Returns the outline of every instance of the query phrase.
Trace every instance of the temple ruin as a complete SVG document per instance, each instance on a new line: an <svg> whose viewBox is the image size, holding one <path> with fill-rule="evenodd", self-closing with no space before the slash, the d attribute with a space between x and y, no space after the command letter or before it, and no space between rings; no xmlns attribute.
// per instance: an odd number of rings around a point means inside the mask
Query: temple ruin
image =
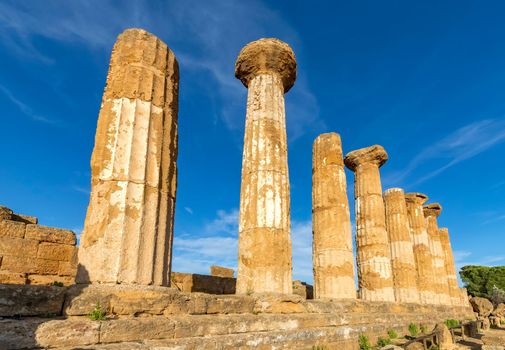
<svg viewBox="0 0 505 350"><path fill-rule="evenodd" d="M329 133L318 136L313 145L312 197L314 293L308 284L292 280L292 260L290 226L290 200L284 96L294 85L297 67L294 52L285 42L271 38L251 42L240 51L235 66L235 75L248 90L240 195L238 266L236 278L233 269L211 266L211 276L171 272L174 213L176 199L178 138L177 125L179 75L177 60L169 47L154 35L139 29L128 29L119 36L113 48L106 85L99 114L94 148L91 161L91 194L81 241L77 249L74 232L40 226L35 218L17 214L0 206L0 319L0 349L25 349L41 347L55 349L296 349L311 349L320 345L327 349L356 349L359 335L367 334L375 338L392 328L404 332L412 321L430 325L449 319L475 319L465 291L459 288L448 230L438 228L439 203L425 205L427 195L393 188L383 192L379 168L387 162L388 155L382 146L376 145L353 151L344 156L340 134ZM353 253L351 221L344 164L355 174L356 257ZM355 281L355 263L357 267L357 291Z"/></svg>

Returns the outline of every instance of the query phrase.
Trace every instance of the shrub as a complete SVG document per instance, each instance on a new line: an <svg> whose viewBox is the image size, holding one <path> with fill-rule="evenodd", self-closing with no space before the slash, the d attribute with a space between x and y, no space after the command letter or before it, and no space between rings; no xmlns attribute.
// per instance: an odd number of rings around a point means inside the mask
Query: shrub
<svg viewBox="0 0 505 350"><path fill-rule="evenodd" d="M368 336L364 335L360 335L359 338L359 349L362 350L371 350L372 348L371 344L370 344Z"/></svg>
<svg viewBox="0 0 505 350"><path fill-rule="evenodd" d="M419 329L417 325L413 323L410 323L408 327L408 330L411 336L413 337L417 337L419 333Z"/></svg>
<svg viewBox="0 0 505 350"><path fill-rule="evenodd" d="M391 342L392 341L388 338L379 337L377 341L377 347L380 348L384 347L385 346L390 344Z"/></svg>
<svg viewBox="0 0 505 350"><path fill-rule="evenodd" d="M316 345L312 346L312 350L323 350L327 349L323 346Z"/></svg>
<svg viewBox="0 0 505 350"><path fill-rule="evenodd" d="M427 333L427 326L423 324L421 324L420 327L420 332L423 334Z"/></svg>
<svg viewBox="0 0 505 350"><path fill-rule="evenodd" d="M65 285L61 282L55 281L51 284L54 286L62 287Z"/></svg>
<svg viewBox="0 0 505 350"><path fill-rule="evenodd" d="M505 290L499 288L495 285L494 284L490 294L490 300L495 306L501 303L505 303Z"/></svg>
<svg viewBox="0 0 505 350"><path fill-rule="evenodd" d="M459 321L454 319L448 319L444 322L445 324L449 329L455 327L459 325Z"/></svg>
<svg viewBox="0 0 505 350"><path fill-rule="evenodd" d="M388 331L388 337L391 339L396 339L398 336L397 332L393 329L392 329Z"/></svg>
<svg viewBox="0 0 505 350"><path fill-rule="evenodd" d="M104 311L103 311L99 302L98 301L94 309L89 315L89 317L90 319L95 321L100 320L104 320L106 319L106 315Z"/></svg>

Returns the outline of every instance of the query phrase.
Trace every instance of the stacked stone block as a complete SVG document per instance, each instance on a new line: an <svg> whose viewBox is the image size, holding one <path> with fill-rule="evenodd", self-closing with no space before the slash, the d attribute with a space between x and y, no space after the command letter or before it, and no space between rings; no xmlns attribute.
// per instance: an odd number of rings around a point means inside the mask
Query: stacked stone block
<svg viewBox="0 0 505 350"><path fill-rule="evenodd" d="M379 169L388 159L387 154L382 146L377 145L353 151L347 154L344 161L346 166L355 173L355 186L356 242L358 273L359 295L361 299L372 301L395 301L391 263L391 256L388 235L386 229L385 211Z"/></svg>
<svg viewBox="0 0 505 350"><path fill-rule="evenodd" d="M312 199L314 288L315 298L356 298L356 293L354 267L354 257L352 243L352 234L346 180L340 136L335 133L327 133L317 137L313 144Z"/></svg>
<svg viewBox="0 0 505 350"><path fill-rule="evenodd" d="M118 283L168 286L170 282L171 258L173 234L173 220L176 194L178 138L177 124L179 71L178 64L172 51L159 39L146 31L138 29L128 29L119 36L112 51L109 70L98 121L94 148L91 161L92 177L91 195L79 252L79 269L77 278L79 283Z"/></svg>
<svg viewBox="0 0 505 350"><path fill-rule="evenodd" d="M237 294L248 294L258 292L292 293L292 259L290 229L290 191L288 170L286 124L284 96L294 84L296 77L296 61L292 49L285 43L276 39L262 39L248 44L240 52L235 65L235 75L248 90L241 182L238 254Z"/></svg>
<svg viewBox="0 0 505 350"><path fill-rule="evenodd" d="M396 302L419 303L419 295L417 283L417 270L413 250L413 246L410 234L410 229L404 191L399 188L392 188L384 191L384 196L386 215L386 224L389 238L391 253L391 261L393 276L395 298Z"/></svg>
<svg viewBox="0 0 505 350"><path fill-rule="evenodd" d="M456 306L460 305L461 299L460 293L460 289L458 285L456 268L454 258L450 241L449 233L447 228L439 228L439 234L440 240L444 254L445 265L447 278L448 282L451 304Z"/></svg>
<svg viewBox="0 0 505 350"><path fill-rule="evenodd" d="M11 284L51 284L55 282L67 285L74 283L77 265L77 259L76 236L72 231L38 225L38 220L34 217L16 214L6 207L0 207L0 283Z"/></svg>
<svg viewBox="0 0 505 350"><path fill-rule="evenodd" d="M434 281L433 281L437 296L436 302L445 305L451 305L451 301L449 289L449 285L446 267L445 253L440 238L437 217L440 215L442 208L439 203L434 203L423 206L423 209L426 220L430 246L430 251L432 256L432 260L434 277Z"/></svg>

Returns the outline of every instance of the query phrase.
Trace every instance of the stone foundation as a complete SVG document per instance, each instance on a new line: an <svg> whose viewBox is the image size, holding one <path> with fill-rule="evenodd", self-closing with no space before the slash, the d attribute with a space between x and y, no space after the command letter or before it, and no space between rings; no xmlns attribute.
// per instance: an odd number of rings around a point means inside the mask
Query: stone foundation
<svg viewBox="0 0 505 350"><path fill-rule="evenodd" d="M196 349L309 349L316 345L331 349L357 349L357 339L360 334L366 334L373 338L386 335L388 329L395 329L399 334L406 333L409 322L425 324L429 327L448 318L461 319L474 319L472 309L467 307L433 306L352 300L308 300L296 295L265 294L241 295L213 295L198 293L183 293L172 288L137 286L99 285L63 287L0 285L0 316L9 317L0 321L0 349L24 349L38 347L62 349ZM88 316L98 303L107 314L108 319L103 321L92 321ZM34 294L38 296L37 303L33 303Z"/></svg>
<svg viewBox="0 0 505 350"><path fill-rule="evenodd" d="M38 225L38 218L17 214L5 207L0 207L0 283L19 284L51 284L56 282L66 285L73 284L75 279L77 264L76 236L72 231Z"/></svg>

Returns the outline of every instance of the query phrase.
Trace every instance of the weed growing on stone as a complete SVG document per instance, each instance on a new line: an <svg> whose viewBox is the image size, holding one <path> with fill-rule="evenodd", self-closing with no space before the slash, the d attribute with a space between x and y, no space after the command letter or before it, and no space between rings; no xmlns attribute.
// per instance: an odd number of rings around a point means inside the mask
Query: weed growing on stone
<svg viewBox="0 0 505 350"><path fill-rule="evenodd" d="M372 348L371 344L370 344L368 336L364 335L360 335L359 338L358 343L359 341L359 349L362 350L371 350Z"/></svg>
<svg viewBox="0 0 505 350"><path fill-rule="evenodd" d="M315 345L313 347L312 345L312 350L326 350L326 347L325 346Z"/></svg>
<svg viewBox="0 0 505 350"><path fill-rule="evenodd" d="M55 281L51 284L54 286L62 287L64 286L62 282Z"/></svg>
<svg viewBox="0 0 505 350"><path fill-rule="evenodd" d="M411 336L413 337L417 337L419 333L419 329L417 325L414 323L410 323L408 327L408 330Z"/></svg>
<svg viewBox="0 0 505 350"><path fill-rule="evenodd" d="M398 336L397 332L393 329L392 329L388 331L388 335L389 339L396 339Z"/></svg>
<svg viewBox="0 0 505 350"><path fill-rule="evenodd" d="M454 319L448 319L444 322L446 326L450 329L459 325L459 321Z"/></svg>
<svg viewBox="0 0 505 350"><path fill-rule="evenodd" d="M392 341L388 338L383 337L379 337L377 341L376 347L379 348L381 348L385 346L390 344L391 342Z"/></svg>
<svg viewBox="0 0 505 350"><path fill-rule="evenodd" d="M104 311L103 311L99 302L98 301L94 309L89 315L89 317L90 319L95 321L100 320L106 320L106 315Z"/></svg>
<svg viewBox="0 0 505 350"><path fill-rule="evenodd" d="M427 326L423 324L421 324L420 327L420 332L423 334L427 333Z"/></svg>

